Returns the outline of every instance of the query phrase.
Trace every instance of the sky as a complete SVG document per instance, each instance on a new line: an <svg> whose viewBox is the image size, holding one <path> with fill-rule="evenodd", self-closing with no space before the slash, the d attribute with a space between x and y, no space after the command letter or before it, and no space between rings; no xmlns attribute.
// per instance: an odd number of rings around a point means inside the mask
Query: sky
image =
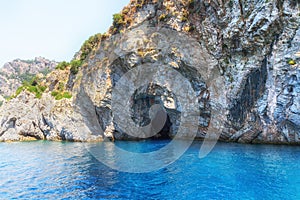
<svg viewBox="0 0 300 200"><path fill-rule="evenodd" d="M18 58L27 60L33 59L36 57L41 56L51 60L61 61L65 60L70 61L75 53L79 50L84 41L94 34L106 32L112 23L112 15L121 11L123 7L129 3L129 0L0 0L0 68L5 63Z"/></svg>

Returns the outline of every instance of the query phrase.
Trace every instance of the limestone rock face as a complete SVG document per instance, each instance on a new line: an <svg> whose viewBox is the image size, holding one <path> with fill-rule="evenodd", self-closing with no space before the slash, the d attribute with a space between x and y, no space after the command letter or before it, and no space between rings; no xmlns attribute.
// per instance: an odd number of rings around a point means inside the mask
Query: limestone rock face
<svg viewBox="0 0 300 200"><path fill-rule="evenodd" d="M123 11L123 22L110 29L111 36L101 41L96 50L89 55L76 77L70 77L73 99L56 101L47 93L39 101L29 94L23 93L16 99L5 104L0 111L1 121L0 140L20 140L31 137L38 139L84 141L94 141L106 138L123 140L127 139L160 138L193 138L202 139L206 138L247 143L300 143L300 52L300 19L299 2L294 0L276 1L260 1L256 0L242 1L233 0L224 2L215 0L207 1L156 1L147 0L137 6L133 0Z"/></svg>
<svg viewBox="0 0 300 200"><path fill-rule="evenodd" d="M3 105L3 109L0 114L1 125L0 134L0 141L38 140L50 140L57 141L61 140L74 141L95 141L102 140L102 136L92 135L88 127L84 126L81 115L74 111L72 100L66 99L56 101L50 94L44 94L41 99L36 99L33 94L26 92L22 92L18 97ZM74 126L74 124L81 124L81 126ZM3 112L4 109L7 112Z"/></svg>

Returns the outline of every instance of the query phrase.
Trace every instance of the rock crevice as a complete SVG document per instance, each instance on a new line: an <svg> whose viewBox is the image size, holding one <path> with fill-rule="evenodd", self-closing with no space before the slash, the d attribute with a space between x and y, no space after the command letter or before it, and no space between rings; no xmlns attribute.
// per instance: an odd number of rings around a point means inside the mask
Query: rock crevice
<svg viewBox="0 0 300 200"><path fill-rule="evenodd" d="M156 103L165 111L167 120L157 132L149 138L174 138L184 128L181 138L194 137L191 130L196 128L196 139L211 138L218 138L222 140L249 143L299 143L300 135L300 59L299 55L300 39L300 6L298 1L291 0L277 1L241 0L221 1L192 1L178 0L164 1L148 0L137 4L132 0L122 12L122 22L115 24L109 31L110 35L101 40L97 48L87 58L77 75L68 74L67 88L72 91L73 98L57 101L49 94L44 94L39 101L25 91L15 99L6 103L0 110L1 123L0 140L21 140L25 137L52 140L89 141L101 141L107 138L111 140L132 140L144 138L130 133L130 129L135 130L142 127L148 132L154 128L156 113L152 113ZM49 79L49 85L55 87L54 79ZM16 119L12 128L10 119ZM192 109L197 106L197 111Z"/></svg>

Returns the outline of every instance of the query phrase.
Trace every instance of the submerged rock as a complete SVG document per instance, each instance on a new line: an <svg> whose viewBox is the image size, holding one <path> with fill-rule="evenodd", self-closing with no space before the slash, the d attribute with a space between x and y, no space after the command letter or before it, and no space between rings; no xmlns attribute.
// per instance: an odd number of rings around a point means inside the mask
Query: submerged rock
<svg viewBox="0 0 300 200"><path fill-rule="evenodd" d="M68 76L73 83L71 87L73 98L56 101L50 94L44 94L40 100L36 99L30 94L24 92L15 99L4 104L0 111L1 121L0 140L21 140L25 137L40 139L80 141L98 141L106 138L123 140L143 138L151 132L157 133L148 138L194 138L201 139L208 138L247 143L299 143L300 135L300 71L299 67L300 29L299 2L294 0L276 1L216 1L152 1L148 0L137 6L133 1L123 10L122 23L116 22L110 31L111 36L102 40L95 51L91 53L75 77ZM153 109L155 104L160 104L166 114L165 118L158 118L161 124L153 123L153 117L159 117ZM154 127L160 127L159 131Z"/></svg>

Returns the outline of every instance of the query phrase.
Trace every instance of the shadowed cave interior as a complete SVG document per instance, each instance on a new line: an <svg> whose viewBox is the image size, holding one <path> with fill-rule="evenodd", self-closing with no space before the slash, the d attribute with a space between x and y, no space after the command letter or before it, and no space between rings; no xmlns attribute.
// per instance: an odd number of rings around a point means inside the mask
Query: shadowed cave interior
<svg viewBox="0 0 300 200"><path fill-rule="evenodd" d="M170 139L172 124L171 119L169 113L170 109L166 108L165 103L166 105L166 100L170 95L168 91L159 86L155 85L151 85L146 88L146 91L142 92L136 91L132 99L133 99L132 103L131 112L132 119L138 126L142 127L146 126L150 124L155 128L160 127L156 134L146 139L158 140L163 139ZM150 116L151 108L153 105L157 104L163 107L164 111L161 110L155 113L153 113L152 122ZM165 121L163 126L160 124ZM162 117L166 114L166 118ZM168 94L168 97L164 96ZM173 97L171 101L174 101Z"/></svg>

